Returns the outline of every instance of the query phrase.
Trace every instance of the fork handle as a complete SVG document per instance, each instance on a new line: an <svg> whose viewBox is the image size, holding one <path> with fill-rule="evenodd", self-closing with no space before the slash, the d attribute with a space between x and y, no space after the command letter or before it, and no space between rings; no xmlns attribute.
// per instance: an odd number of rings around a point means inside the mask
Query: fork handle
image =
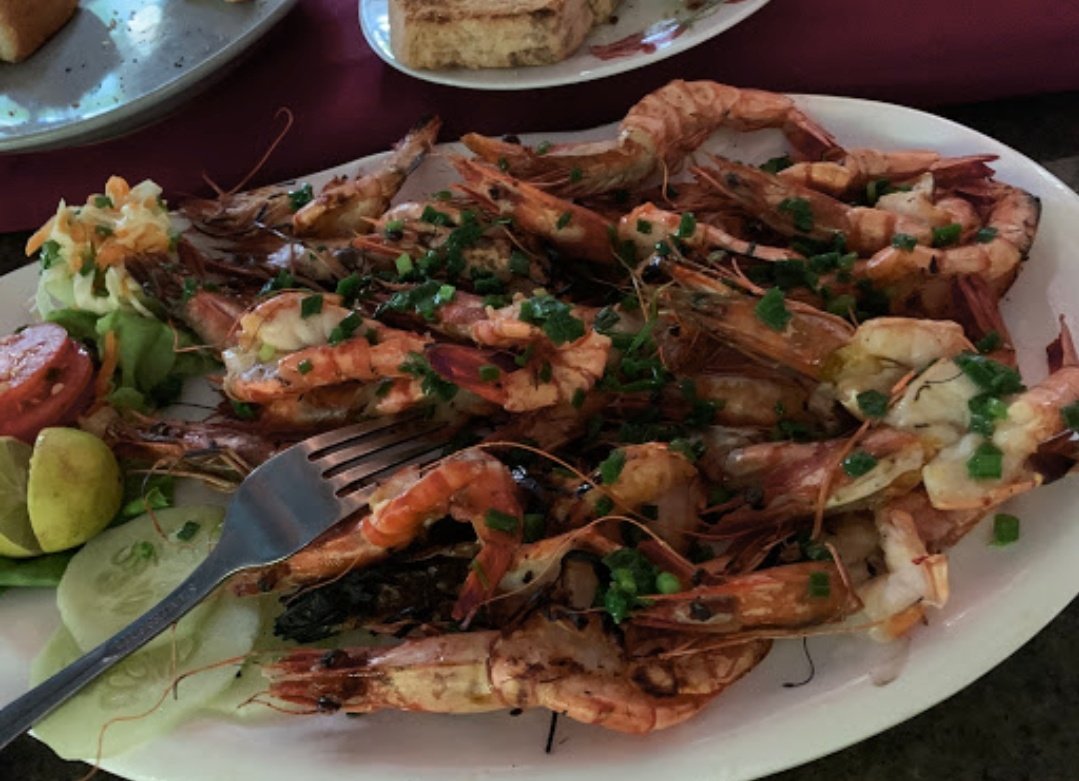
<svg viewBox="0 0 1079 781"><path fill-rule="evenodd" d="M219 583L236 568L222 565L222 560L212 554L194 572L152 609L91 651L0 710L0 750L9 743L118 662L140 648L187 613L215 589Z"/></svg>

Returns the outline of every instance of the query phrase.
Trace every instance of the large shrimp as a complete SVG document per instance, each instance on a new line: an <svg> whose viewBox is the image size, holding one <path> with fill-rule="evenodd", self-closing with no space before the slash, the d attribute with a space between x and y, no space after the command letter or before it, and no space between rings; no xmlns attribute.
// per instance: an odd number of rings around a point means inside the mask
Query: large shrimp
<svg viewBox="0 0 1079 781"><path fill-rule="evenodd" d="M235 346L224 352L227 373L222 387L231 398L244 402L265 403L320 387L345 382L408 377L403 367L411 355L421 354L430 340L422 335L390 328L377 321L361 318L337 303L337 296L321 296L296 292L284 292L260 303L240 319ZM338 340L330 339L349 317L357 319L349 334ZM317 311L310 311L315 307L305 301L319 299Z"/></svg>
<svg viewBox="0 0 1079 781"><path fill-rule="evenodd" d="M883 179L891 183L903 182L929 172L940 185L982 179L993 175L993 171L987 164L996 159L997 155L976 155L948 158L930 150L884 150L863 148L844 150L842 156L836 160L795 163L779 172L782 179L838 197L854 195L874 181Z"/></svg>
<svg viewBox="0 0 1079 781"><path fill-rule="evenodd" d="M390 649L297 650L267 667L271 696L314 712L363 713L386 709L447 713L472 713L504 709L544 707L579 721L637 735L676 725L697 713L716 695L755 666L766 654L770 643L760 640L682 654L666 654L678 638L634 643L607 630L599 617L583 615L558 619L536 614L514 630L469 632L409 641Z"/></svg>
<svg viewBox="0 0 1079 781"><path fill-rule="evenodd" d="M438 117L430 117L420 121L396 144L387 158L374 172L352 178L337 177L324 186L317 197L300 208L292 217L293 232L299 236L336 236L367 232L370 228L371 220L384 213L408 176L420 164L435 142L442 122Z"/></svg>
<svg viewBox="0 0 1079 781"><path fill-rule="evenodd" d="M660 242L668 242L673 237L686 246L706 253L713 250L718 250L763 261L801 259L802 255L791 249L772 247L737 237L717 226L706 223L686 220L683 214L663 210L651 203L645 203L623 216L618 222L618 238L630 242L637 248L638 257L645 257L652 253Z"/></svg>
<svg viewBox="0 0 1079 781"><path fill-rule="evenodd" d="M978 275L984 278L997 296L1002 295L1016 278L1020 263L1030 252L1040 217L1040 202L1038 198L1021 189L993 182L986 190L991 201L984 229L980 230L974 242L947 248L935 248L919 244L911 248L887 246L875 253L865 267L865 275L876 284L896 289L896 296L901 298L916 293L919 287L930 285L934 279L948 279L962 275Z"/></svg>
<svg viewBox="0 0 1079 781"><path fill-rule="evenodd" d="M712 156L710 167L693 167L692 172L698 179L711 185L775 230L787 236L804 236L818 241L831 242L839 232L845 237L847 246L856 252L870 254L890 245L895 235L902 234L911 237L919 243L927 245L933 241L932 225L908 215L878 208L851 206L822 193L781 179L755 167Z"/></svg>
<svg viewBox="0 0 1079 781"><path fill-rule="evenodd" d="M455 618L466 619L492 594L513 560L514 550L520 538L523 513L517 495L517 487L506 465L480 450L466 450L449 457L423 473L413 467L399 471L377 488L369 500L370 513L340 523L306 548L281 563L237 576L231 581L234 592L246 594L283 589L324 581L382 560L413 542L429 524L447 515L472 525L483 546L461 591L454 613ZM499 523L490 520L490 512L498 514ZM518 522L511 529L509 520Z"/></svg>
<svg viewBox="0 0 1079 781"><path fill-rule="evenodd" d="M773 93L737 88L715 82L675 80L645 97L629 110L615 139L597 142L557 144L535 149L472 133L461 138L465 145L488 162L504 167L510 174L544 185L565 196L578 196L632 187L659 171L676 167L714 131L724 126L744 132L768 127L781 129L797 152L805 159L818 160L839 147L833 137L796 107L791 98Z"/></svg>
<svg viewBox="0 0 1079 781"><path fill-rule="evenodd" d="M516 227L545 239L559 249L574 257L609 266L616 261L615 249L612 245L613 224L595 212L549 193L491 167L463 158L454 158L453 163L466 182L458 186L484 208L500 216L513 218Z"/></svg>

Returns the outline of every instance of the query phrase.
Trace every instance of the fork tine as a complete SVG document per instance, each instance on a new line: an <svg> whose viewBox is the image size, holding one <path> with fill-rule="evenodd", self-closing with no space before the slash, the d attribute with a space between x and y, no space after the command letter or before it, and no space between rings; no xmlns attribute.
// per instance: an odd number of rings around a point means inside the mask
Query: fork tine
<svg viewBox="0 0 1079 781"><path fill-rule="evenodd" d="M398 415L374 418L349 426L333 430L310 438L300 443L310 458L315 459L347 445L351 441L426 418L429 412L421 407Z"/></svg>
<svg viewBox="0 0 1079 781"><path fill-rule="evenodd" d="M385 449L375 455L363 458L361 462L339 472L328 479L335 487L339 496L354 488L359 488L358 483L371 481L392 471L411 465L434 461L439 458L446 443L450 441L452 434L444 428L434 436L403 441Z"/></svg>
<svg viewBox="0 0 1079 781"><path fill-rule="evenodd" d="M339 449L332 450L329 455L311 457L314 466L326 477L331 477L343 467L400 442L422 437L447 427L446 422L423 418L406 422L390 429L385 429L357 441L349 441Z"/></svg>

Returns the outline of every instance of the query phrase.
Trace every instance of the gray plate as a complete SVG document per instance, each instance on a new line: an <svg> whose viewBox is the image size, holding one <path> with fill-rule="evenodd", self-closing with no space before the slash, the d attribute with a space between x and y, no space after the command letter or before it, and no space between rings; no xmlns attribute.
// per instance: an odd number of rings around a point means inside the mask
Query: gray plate
<svg viewBox="0 0 1079 781"><path fill-rule="evenodd" d="M257 0L232 4L221 0L83 0L73 19L25 62L13 64L0 63L0 151L31 150L85 143L121 133L160 114L208 83L208 77L254 43L295 4L296 0Z"/></svg>

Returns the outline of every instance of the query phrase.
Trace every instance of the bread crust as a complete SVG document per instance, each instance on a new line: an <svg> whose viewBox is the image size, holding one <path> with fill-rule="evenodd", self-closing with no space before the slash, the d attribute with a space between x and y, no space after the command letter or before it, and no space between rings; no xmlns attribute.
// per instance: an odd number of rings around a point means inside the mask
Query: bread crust
<svg viewBox="0 0 1079 781"><path fill-rule="evenodd" d="M389 0L391 44L395 57L407 66L418 69L515 67L548 64L564 59L577 49L596 23L605 21L618 0ZM597 19L596 8L607 12L603 19Z"/></svg>
<svg viewBox="0 0 1079 781"><path fill-rule="evenodd" d="M73 16L79 0L0 0L0 59L9 62L19 62L34 52Z"/></svg>

